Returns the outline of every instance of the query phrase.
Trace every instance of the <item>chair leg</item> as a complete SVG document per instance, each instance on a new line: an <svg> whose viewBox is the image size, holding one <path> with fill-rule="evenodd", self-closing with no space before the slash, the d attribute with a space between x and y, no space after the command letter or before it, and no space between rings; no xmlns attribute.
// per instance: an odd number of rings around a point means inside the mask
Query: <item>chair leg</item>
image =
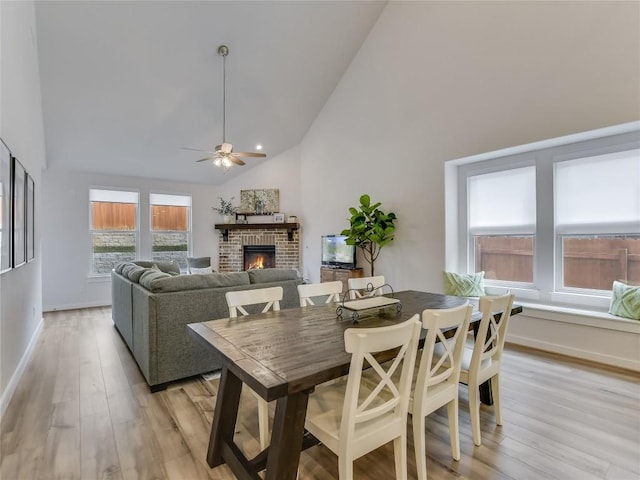
<svg viewBox="0 0 640 480"><path fill-rule="evenodd" d="M268 403L262 399L258 397L258 419L259 427L260 447L264 450L269 444L269 424L268 407Z"/></svg>
<svg viewBox="0 0 640 480"><path fill-rule="evenodd" d="M353 480L353 460L346 455L338 455L339 480Z"/></svg>
<svg viewBox="0 0 640 480"><path fill-rule="evenodd" d="M493 399L494 404L493 404L496 421L497 425L502 425L501 405L500 398L500 383L499 379L500 377L499 373L491 378L491 388Z"/></svg>
<svg viewBox="0 0 640 480"><path fill-rule="evenodd" d="M480 414L479 386L471 383L468 386L468 391L469 405L473 439L475 446L481 446Z"/></svg>
<svg viewBox="0 0 640 480"><path fill-rule="evenodd" d="M416 467L419 480L427 480L426 457L425 421L425 416L414 411L412 418L414 446L416 461Z"/></svg>
<svg viewBox="0 0 640 480"><path fill-rule="evenodd" d="M406 462L407 448L406 429L401 435L394 440L394 454L395 460L396 480L407 480L407 464Z"/></svg>
<svg viewBox="0 0 640 480"><path fill-rule="evenodd" d="M458 398L456 397L447 404L447 413L448 417L449 431L452 454L452 458L458 462L460 459L460 444L459 437L458 408Z"/></svg>

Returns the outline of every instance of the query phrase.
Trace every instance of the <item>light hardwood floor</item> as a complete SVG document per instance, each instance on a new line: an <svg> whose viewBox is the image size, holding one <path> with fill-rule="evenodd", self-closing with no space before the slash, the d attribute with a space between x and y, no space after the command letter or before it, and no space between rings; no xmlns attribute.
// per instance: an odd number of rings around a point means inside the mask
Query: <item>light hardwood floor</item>
<svg viewBox="0 0 640 480"><path fill-rule="evenodd" d="M72 479L176 479L185 480L210 479L225 480L234 478L226 466L208 469L205 457L218 381L194 378L172 384L166 391L151 394L129 351L113 326L108 307L45 314L45 325L25 374L1 422L1 480ZM474 447L471 437L466 388L462 387L460 406L461 461L451 460L445 409L427 418L428 475L431 480L454 479L483 479L640 480L640 380L637 374L600 367L542 353L507 347L502 374L504 427L496 427L491 407L482 406L482 447ZM326 480L337 479L337 458L321 445L302 452L299 479ZM355 478L365 480L394 479L393 448L389 444L355 462ZM237 427L237 439L249 456L258 453L256 402L252 395L243 395L240 410L245 413ZM409 442L409 478L416 478L411 434Z"/></svg>

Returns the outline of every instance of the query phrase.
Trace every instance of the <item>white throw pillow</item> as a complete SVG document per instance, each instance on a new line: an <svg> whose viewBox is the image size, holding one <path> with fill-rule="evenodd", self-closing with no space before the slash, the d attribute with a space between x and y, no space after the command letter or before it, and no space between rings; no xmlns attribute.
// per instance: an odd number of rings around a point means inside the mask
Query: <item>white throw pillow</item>
<svg viewBox="0 0 640 480"><path fill-rule="evenodd" d="M208 274L213 273L212 267L210 265L209 267L201 268L197 268L191 267L190 269L190 273L193 274Z"/></svg>

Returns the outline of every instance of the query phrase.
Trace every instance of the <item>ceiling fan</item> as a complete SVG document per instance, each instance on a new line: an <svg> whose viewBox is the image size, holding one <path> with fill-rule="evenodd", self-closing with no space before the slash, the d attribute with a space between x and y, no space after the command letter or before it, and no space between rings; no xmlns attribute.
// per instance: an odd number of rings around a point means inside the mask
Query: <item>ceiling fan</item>
<svg viewBox="0 0 640 480"><path fill-rule="evenodd" d="M222 145L216 145L214 151L201 150L183 147L184 149L205 152L210 155L195 161L197 162L212 161L213 165L221 168L226 172L233 164L242 166L246 163L239 157L266 157L266 154L254 152L233 152L233 148L232 144L226 142L226 57L229 53L229 49L225 44L218 47L218 54L223 57L223 114Z"/></svg>

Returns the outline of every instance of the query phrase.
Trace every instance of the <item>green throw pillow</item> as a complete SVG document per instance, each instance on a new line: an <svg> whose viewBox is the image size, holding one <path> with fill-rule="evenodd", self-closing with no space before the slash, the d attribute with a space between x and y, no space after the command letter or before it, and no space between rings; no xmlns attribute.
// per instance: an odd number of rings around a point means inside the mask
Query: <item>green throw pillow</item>
<svg viewBox="0 0 640 480"><path fill-rule="evenodd" d="M612 294L609 313L613 315L638 320L640 320L640 286L631 286L614 280L612 290Z"/></svg>
<svg viewBox="0 0 640 480"><path fill-rule="evenodd" d="M483 277L484 279L484 271L470 274L460 274L443 271L445 286L445 294L449 295L467 297L485 296Z"/></svg>

